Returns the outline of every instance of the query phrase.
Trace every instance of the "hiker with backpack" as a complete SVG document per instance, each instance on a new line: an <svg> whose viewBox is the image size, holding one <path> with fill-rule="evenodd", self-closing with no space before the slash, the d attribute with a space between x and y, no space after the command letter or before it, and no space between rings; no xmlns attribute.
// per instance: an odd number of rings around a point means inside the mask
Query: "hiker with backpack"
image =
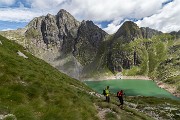
<svg viewBox="0 0 180 120"><path fill-rule="evenodd" d="M117 92L117 96L119 99L120 103L121 104L117 106L120 106L121 109L123 109L123 105L124 103L123 96L126 94L122 92L124 91L122 90L121 90Z"/></svg>
<svg viewBox="0 0 180 120"><path fill-rule="evenodd" d="M103 91L103 95L106 96L106 100L105 101L109 103L110 102L110 98L109 93L110 95L109 86L107 86Z"/></svg>

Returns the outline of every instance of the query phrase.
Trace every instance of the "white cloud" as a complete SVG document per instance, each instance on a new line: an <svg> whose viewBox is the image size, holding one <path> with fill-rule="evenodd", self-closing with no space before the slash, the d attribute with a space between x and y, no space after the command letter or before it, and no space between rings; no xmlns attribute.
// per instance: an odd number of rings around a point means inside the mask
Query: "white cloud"
<svg viewBox="0 0 180 120"><path fill-rule="evenodd" d="M111 23L107 25L109 26L108 27L103 29L105 31L110 34L112 34L116 32L120 27L122 25L118 25Z"/></svg>
<svg viewBox="0 0 180 120"><path fill-rule="evenodd" d="M80 21L84 19L85 20L92 20L95 22L99 23L102 21L114 21L108 25L108 27L103 29L109 33L113 33L117 31L117 29L122 25L120 25L122 20L127 19L135 18L138 19L145 18L141 21L140 19L137 23L141 26L146 26L154 28L160 30L167 31L175 30L179 29L179 22L178 24L179 17L178 13L180 8L179 4L180 0L175 0L164 7L162 9L162 3L169 1L170 0L114 0L24 0L32 7L27 9L23 7L22 3L19 8L1 8L1 5L0 6L0 20L7 21L24 21L28 22L35 17L43 15L45 15L48 13L56 15L55 14L61 9L65 9L70 12L73 16ZM12 5L13 4L15 0L0 0L0 4L6 4ZM151 17L146 17L149 16Z"/></svg>
<svg viewBox="0 0 180 120"><path fill-rule="evenodd" d="M121 24L120 24L123 19L124 18L118 18L116 19L109 24L108 24L106 28L103 28L103 30L110 34L113 34L114 33L120 28Z"/></svg>
<svg viewBox="0 0 180 120"><path fill-rule="evenodd" d="M122 25L125 21L129 21L129 19L125 19L125 20L119 18L119 19L114 20L114 21L109 24L108 25L105 29L104 27L103 30L110 34L112 34L116 32L117 32L117 31ZM122 21L124 22L121 22Z"/></svg>
<svg viewBox="0 0 180 120"><path fill-rule="evenodd" d="M148 27L159 30L165 32L176 31L180 30L180 21L179 23L180 17L180 1L178 0L174 0L174 1L170 3L165 6L155 14L149 17L146 17L142 20L140 20L136 22L139 26Z"/></svg>
<svg viewBox="0 0 180 120"><path fill-rule="evenodd" d="M63 8L70 12L73 15L80 20L92 20L96 22L105 21L115 20L117 18L141 18L152 15L153 14L157 12L161 7L163 2L168 1L166 0L156 0L149 0L147 1L141 0L95 0L26 0L26 2L30 5L32 10L30 11L38 10L42 14L46 14L49 12L55 14L61 9ZM6 12L5 10L2 12ZM23 8L22 11L24 10Z"/></svg>
<svg viewBox="0 0 180 120"><path fill-rule="evenodd" d="M5 21L21 22L27 22L31 20L35 17L42 15L42 13L37 12L39 11L34 11L24 8L19 9L7 8L0 8L0 20Z"/></svg>
<svg viewBox="0 0 180 120"><path fill-rule="evenodd" d="M26 0L27 3L28 1L29 5L30 3L32 8L35 8L38 9L36 8L41 9L55 9L53 8L62 4L66 1L68 0Z"/></svg>
<svg viewBox="0 0 180 120"><path fill-rule="evenodd" d="M17 1L15 0L0 0L0 7L3 7L12 5Z"/></svg>
<svg viewBox="0 0 180 120"><path fill-rule="evenodd" d="M151 15L158 11L160 9L161 9L163 1L164 2L168 0L147 0L149 1L141 0L99 0L72 0L71 2L63 5L62 7L66 9L72 13L76 16L80 16L81 18L79 19L90 19L95 21L114 20L115 18L122 17L133 17L140 18Z"/></svg>

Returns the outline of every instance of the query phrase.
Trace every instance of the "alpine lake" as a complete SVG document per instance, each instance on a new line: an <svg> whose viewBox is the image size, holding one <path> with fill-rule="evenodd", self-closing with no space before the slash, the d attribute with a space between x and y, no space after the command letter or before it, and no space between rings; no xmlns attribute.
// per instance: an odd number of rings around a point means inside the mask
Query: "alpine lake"
<svg viewBox="0 0 180 120"><path fill-rule="evenodd" d="M170 98L176 100L180 100L180 98L178 98L174 96L170 93L164 89L161 88L157 86L155 82L151 80L147 80L129 79L117 79L115 80L110 80L92 81L84 81L87 85L100 94L102 94L104 88L105 90L106 86L109 86L110 88L110 93L114 93L116 96L116 94L119 90L123 90L126 96L149 96L161 98Z"/></svg>

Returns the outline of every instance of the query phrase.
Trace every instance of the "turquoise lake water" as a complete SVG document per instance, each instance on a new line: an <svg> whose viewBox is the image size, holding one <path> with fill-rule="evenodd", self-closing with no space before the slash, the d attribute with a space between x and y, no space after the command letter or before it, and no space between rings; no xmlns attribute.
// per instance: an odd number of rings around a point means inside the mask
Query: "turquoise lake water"
<svg viewBox="0 0 180 120"><path fill-rule="evenodd" d="M94 81L85 81L86 84L97 92L101 94L102 94L103 89L107 86L110 86L110 89L111 93L115 93L115 94L120 90L124 90L125 94L128 96L138 96L136 95L145 96L151 96L163 98L169 98L176 99L180 100L180 98L178 98L172 95L172 94L165 90L157 86L155 82L151 80L128 80L121 79L117 80L112 80Z"/></svg>

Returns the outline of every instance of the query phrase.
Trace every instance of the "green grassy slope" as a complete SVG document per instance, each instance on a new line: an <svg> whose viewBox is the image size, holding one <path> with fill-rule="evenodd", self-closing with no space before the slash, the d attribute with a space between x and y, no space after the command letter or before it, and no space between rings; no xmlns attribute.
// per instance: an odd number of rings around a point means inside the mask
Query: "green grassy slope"
<svg viewBox="0 0 180 120"><path fill-rule="evenodd" d="M97 115L98 111L94 105L94 103L102 109L109 108L113 110L104 114L104 116L107 120L112 119L126 120L128 118L133 118L134 120L149 119L151 118L137 111L131 112L134 111L130 109L124 111L120 110L113 101L108 105L108 103L104 103L102 98L98 98L87 93L88 92L92 91L92 90L80 82L67 76L67 75L61 73L56 69L51 66L42 60L39 59L26 52L24 48L16 43L5 38L0 35L0 42L3 44L0 44L0 107L0 120L2 116L6 119L17 120L15 119L22 120L94 120L99 119ZM25 54L29 58L25 59L17 54L18 50ZM121 118L117 118L118 115Z"/></svg>
<svg viewBox="0 0 180 120"><path fill-rule="evenodd" d="M82 119L97 119L96 115L97 112L94 106L91 98L86 92L81 90L82 89L87 91L91 90L78 81L67 76L61 73L42 60L38 59L34 57L30 54L25 51L24 48L17 44L4 38L5 37L0 36L0 40L3 44L0 44L0 101L0 115L14 114L12 115L19 120L30 120L37 119L35 120L41 119L46 120L63 119L61 120L68 119L77 119L75 120ZM17 54L18 50L25 54L29 58L25 59Z"/></svg>
<svg viewBox="0 0 180 120"><path fill-rule="evenodd" d="M0 36L0 50L0 117L7 115L9 115L8 119L15 120L15 119L22 120L94 120L98 119L97 115L99 111L95 108L94 103L102 109L110 108L111 111L104 114L105 119L110 120L125 120L129 119L140 120L147 120L152 119L143 113L139 112L141 110L132 109L127 105L124 110L120 110L117 106L118 102L113 100L113 96L110 104L104 102L102 98L93 97L86 92L93 91L82 83L63 74L42 60L39 59L26 52L24 48L16 43L5 38ZM17 54L18 50L25 54L29 58L25 59ZM128 102L133 102L133 100L129 100Z"/></svg>

